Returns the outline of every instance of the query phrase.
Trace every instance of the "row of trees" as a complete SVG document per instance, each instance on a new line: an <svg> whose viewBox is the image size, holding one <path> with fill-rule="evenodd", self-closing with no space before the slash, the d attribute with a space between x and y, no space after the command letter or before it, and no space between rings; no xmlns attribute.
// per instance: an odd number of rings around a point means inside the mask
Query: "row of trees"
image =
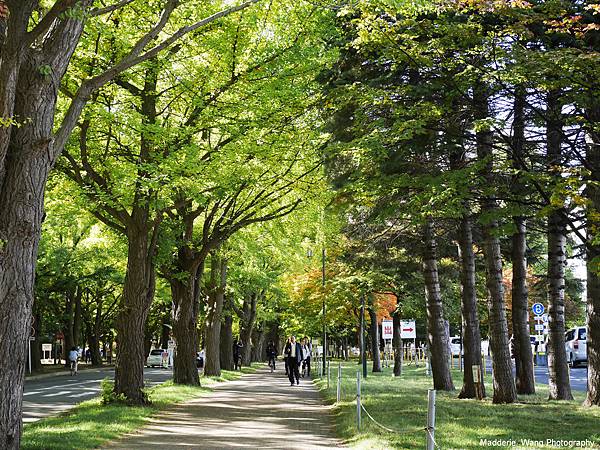
<svg viewBox="0 0 600 450"><path fill-rule="evenodd" d="M329 27L328 12L307 3L245 1L225 7L219 2L57 0L53 2L2 0L0 4L0 204L0 312L6 320L0 330L0 351L14 356L0 363L0 448L19 448L26 340L31 329L34 300L47 329L53 328L52 310L59 309L72 343L81 340L79 329L96 338L110 331L110 316L114 315L118 353L114 390L134 405L148 401L142 391L147 319L159 320L160 313L150 314L157 287L169 287L173 333L178 347L174 379L178 383L199 384L195 360L201 308L206 308L204 330L207 349L207 370L217 373L221 316L237 305L226 306L229 240L243 229L281 218L302 208L312 209L319 202L321 161L317 151L323 143L311 97L316 71L332 52L324 50L320 31ZM61 243L64 253L43 250L37 289L33 288L44 213L44 194L50 171L56 167L52 180L57 186L47 201L62 200L92 214L95 219L51 220L43 246ZM246 287L249 306L241 309L242 333L251 336L257 300L271 298L263 288ZM88 258L84 252L99 249L83 239L97 238L108 247ZM58 265L64 277L55 276Z"/></svg>
<svg viewBox="0 0 600 450"><path fill-rule="evenodd" d="M459 265L462 324L466 367L479 362L481 336L477 281L481 269L485 269L485 292L494 381L494 403L514 403L517 393L528 394L535 392L529 330L527 274L537 258L547 270L537 276L546 287L549 310L549 343L550 399L572 399L564 347L566 266L568 252L584 255L587 264L588 384L587 405L599 405L599 355L597 241L597 213L598 91L594 75L598 68L598 7L592 2L547 1L519 2L454 2L437 4L365 2L338 14L339 37L336 44L343 49L337 67L321 75L331 114L330 129L333 137L328 164L332 184L340 189L340 202L345 205L349 236L382 251L404 254L408 264L420 263L426 292L427 324L435 388L454 389L449 370L442 292L439 270L440 258L453 258ZM465 371L460 397L475 396L471 371ZM504 284L505 266L511 267L511 315L507 316L507 295ZM508 316L515 343L516 381L511 371ZM398 314L402 311L403 295L400 291Z"/></svg>

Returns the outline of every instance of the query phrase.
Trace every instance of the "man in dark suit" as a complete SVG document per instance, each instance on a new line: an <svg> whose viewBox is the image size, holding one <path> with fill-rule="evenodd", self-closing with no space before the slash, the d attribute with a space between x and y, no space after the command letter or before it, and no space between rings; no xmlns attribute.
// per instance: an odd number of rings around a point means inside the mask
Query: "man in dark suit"
<svg viewBox="0 0 600 450"><path fill-rule="evenodd" d="M284 353L288 361L289 373L289 379L292 386L294 385L294 379L299 386L299 367L303 359L302 347L301 347L300 343L296 342L295 336L291 336L290 340L285 346Z"/></svg>

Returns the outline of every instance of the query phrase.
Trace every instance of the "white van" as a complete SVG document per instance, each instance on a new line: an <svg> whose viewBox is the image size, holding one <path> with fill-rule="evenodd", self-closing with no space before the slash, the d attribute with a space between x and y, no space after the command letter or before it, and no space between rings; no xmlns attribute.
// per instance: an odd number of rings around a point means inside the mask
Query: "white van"
<svg viewBox="0 0 600 450"><path fill-rule="evenodd" d="M587 362L587 344L586 340L587 336L587 328L582 326L583 327L578 327L568 330L565 334L565 347L567 355L567 360L571 367L576 367L582 362Z"/></svg>

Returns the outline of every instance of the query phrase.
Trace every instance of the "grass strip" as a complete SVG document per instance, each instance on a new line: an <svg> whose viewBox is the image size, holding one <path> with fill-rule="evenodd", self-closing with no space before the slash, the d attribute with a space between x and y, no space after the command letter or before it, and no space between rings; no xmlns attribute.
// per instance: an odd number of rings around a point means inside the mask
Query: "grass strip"
<svg viewBox="0 0 600 450"><path fill-rule="evenodd" d="M435 437L440 449L478 449L488 447L499 449L519 448L524 449L559 448L548 444L548 440L561 441L588 441L588 448L600 448L600 408L583 408L584 392L573 391L575 401L548 401L548 386L541 384L536 385L536 395L519 397L518 403L506 405L493 405L490 397L482 401L457 399L462 380L462 373L454 369L453 377L457 390L453 392L438 392L436 404L436 426ZM427 409L427 390L432 387L431 377L426 376L424 367L405 366L401 377L393 378L391 368L385 368L382 373L369 373L367 379L362 381L362 402L373 418L383 425L399 432L391 433L379 427L363 414L361 431L357 432L356 415L356 374L360 367L356 362L343 362L342 366L341 401L335 408L337 434L352 448L377 449L408 449L425 447L425 432L414 430L426 427ZM332 362L330 386L327 390L327 380L316 378L315 382L329 403L336 403L337 362ZM491 376L486 376L486 391L489 397L492 393ZM574 448L576 444L567 445L563 442L562 448ZM493 440L499 445L490 445Z"/></svg>
<svg viewBox="0 0 600 450"><path fill-rule="evenodd" d="M254 372L258 366L242 368L242 372L222 371L221 377L201 377L202 387L175 385L170 380L147 390L152 405L137 408L118 404L102 405L100 397L85 401L62 414L25 425L21 449L26 450L82 450L95 448L128 433L132 432L144 426L150 418L174 404L186 401L211 391L210 386L220 382L236 380L244 373Z"/></svg>

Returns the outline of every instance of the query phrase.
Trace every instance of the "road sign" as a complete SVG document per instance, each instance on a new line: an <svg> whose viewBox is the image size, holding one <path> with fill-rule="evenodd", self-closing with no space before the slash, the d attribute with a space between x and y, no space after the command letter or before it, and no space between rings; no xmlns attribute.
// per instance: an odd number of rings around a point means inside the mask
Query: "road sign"
<svg viewBox="0 0 600 450"><path fill-rule="evenodd" d="M544 336L539 334L535 336L536 340L536 342L540 343L544 341Z"/></svg>
<svg viewBox="0 0 600 450"><path fill-rule="evenodd" d="M542 314L542 320L546 325L548 322L548 314Z"/></svg>
<svg viewBox="0 0 600 450"><path fill-rule="evenodd" d="M383 320L382 323L382 339L386 340L391 339L393 339L393 321L391 320Z"/></svg>
<svg viewBox="0 0 600 450"><path fill-rule="evenodd" d="M538 331L543 331L544 327L544 325L542 324L536 324L535 326L535 330Z"/></svg>
<svg viewBox="0 0 600 450"><path fill-rule="evenodd" d="M416 328L415 321L401 321L400 323L401 335L401 339L416 339Z"/></svg>
<svg viewBox="0 0 600 450"><path fill-rule="evenodd" d="M536 303L532 305L532 312L536 315L542 315L544 312L544 308L543 304L539 303Z"/></svg>

